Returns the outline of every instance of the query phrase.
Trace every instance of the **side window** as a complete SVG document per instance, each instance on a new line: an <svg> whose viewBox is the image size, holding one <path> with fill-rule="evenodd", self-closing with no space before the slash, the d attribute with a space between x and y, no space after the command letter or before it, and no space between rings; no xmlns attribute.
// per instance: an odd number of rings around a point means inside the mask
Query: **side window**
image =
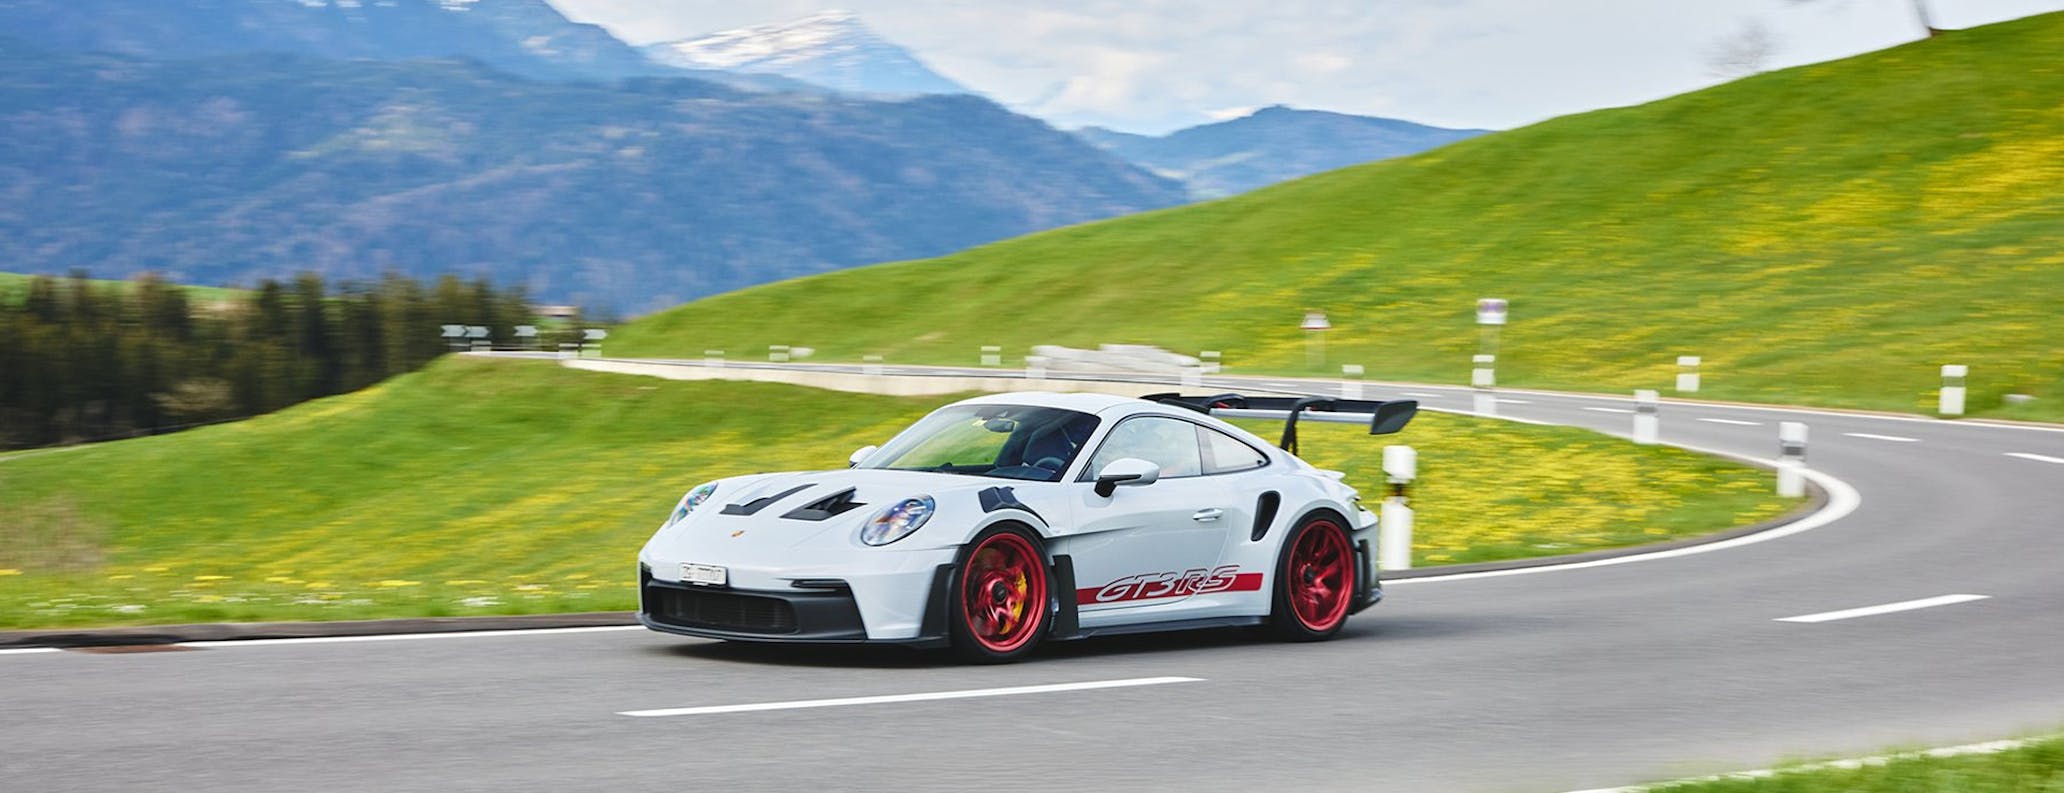
<svg viewBox="0 0 2064 793"><path fill-rule="evenodd" d="M1126 420L1117 425L1092 458L1086 475L1091 478L1111 462L1125 458L1137 458L1152 462L1161 467L1160 475L1165 478L1196 476L1202 472L1201 452L1194 423L1172 419L1143 417Z"/></svg>
<svg viewBox="0 0 2064 793"><path fill-rule="evenodd" d="M1211 474L1226 473L1250 470L1267 465L1267 457L1249 445L1215 429L1197 426L1197 434L1202 437L1206 463L1205 472Z"/></svg>

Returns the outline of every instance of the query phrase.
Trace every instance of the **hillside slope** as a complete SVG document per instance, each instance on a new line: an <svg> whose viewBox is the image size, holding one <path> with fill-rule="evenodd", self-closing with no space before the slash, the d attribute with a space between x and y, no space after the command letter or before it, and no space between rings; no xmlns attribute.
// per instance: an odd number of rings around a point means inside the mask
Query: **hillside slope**
<svg viewBox="0 0 2064 793"><path fill-rule="evenodd" d="M1306 370L1298 319L1309 308L1331 314L1330 361L1366 363L1372 377L1460 382L1478 345L1471 309L1479 296L1510 299L1513 323L1503 331L1502 383L1601 390L1668 387L1676 355L1704 356L1708 396L1901 409L1930 405L1940 363L1970 364L1974 411L1996 412L2004 393L2036 394L2038 401L2005 414L2064 417L2064 325L2055 318L2064 288L2064 59L2064 14L2050 14L1946 35L1857 58L1772 73L1642 106L1593 112L1460 142L1419 156L1344 169L1217 202L1030 236L932 261L895 264L774 285L697 302L629 326L612 339L612 354L677 354L779 343L815 346L823 358L882 354L892 361L973 361L978 345L1153 343L1180 350L1220 349L1234 369Z"/></svg>
<svg viewBox="0 0 2064 793"><path fill-rule="evenodd" d="M636 313L731 289L852 265L941 254L1018 234L1181 202L1184 191L1058 130L970 95L881 101L815 95L751 93L690 79L646 79L610 84L532 82L464 62L343 62L270 54L164 62L50 53L0 41L0 268L38 273L87 268L96 276L121 278L148 268L185 283L228 285L313 269L335 278L371 278L391 269L415 276L490 274L497 282L523 284L539 299Z"/></svg>

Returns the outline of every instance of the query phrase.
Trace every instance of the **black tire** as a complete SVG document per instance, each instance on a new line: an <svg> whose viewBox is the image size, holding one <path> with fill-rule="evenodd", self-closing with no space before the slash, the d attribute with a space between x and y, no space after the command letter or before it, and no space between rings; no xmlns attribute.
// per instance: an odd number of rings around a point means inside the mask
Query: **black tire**
<svg viewBox="0 0 2064 793"><path fill-rule="evenodd" d="M1326 511L1304 516L1287 535L1277 562L1272 604L1267 629L1276 638L1288 641L1322 641L1339 633L1351 611L1354 597L1362 581L1350 537L1341 518Z"/></svg>
<svg viewBox="0 0 2064 793"><path fill-rule="evenodd" d="M1051 629L1058 601L1053 572L1040 537L1030 530L1019 525L1005 524L986 530L967 543L956 562L948 595L949 636L956 655L969 663L1005 663L1032 653Z"/></svg>

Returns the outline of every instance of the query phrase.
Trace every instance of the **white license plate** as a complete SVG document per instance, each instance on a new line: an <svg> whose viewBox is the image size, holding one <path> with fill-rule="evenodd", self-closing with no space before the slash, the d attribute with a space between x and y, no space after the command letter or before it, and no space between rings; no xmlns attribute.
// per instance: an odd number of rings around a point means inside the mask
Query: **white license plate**
<svg viewBox="0 0 2064 793"><path fill-rule="evenodd" d="M683 563L681 579L684 583L715 586L722 586L728 584L728 569L722 566L691 563Z"/></svg>

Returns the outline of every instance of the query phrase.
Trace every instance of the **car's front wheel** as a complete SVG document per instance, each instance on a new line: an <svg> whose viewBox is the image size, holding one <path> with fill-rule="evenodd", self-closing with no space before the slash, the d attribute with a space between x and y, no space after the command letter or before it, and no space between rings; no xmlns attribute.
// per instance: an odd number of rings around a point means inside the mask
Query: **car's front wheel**
<svg viewBox="0 0 2064 793"><path fill-rule="evenodd" d="M1015 526L1003 526L986 531L967 544L956 568L952 589L953 603L950 618L953 648L964 660L981 663L1012 661L1032 651L1050 627L1054 601L1052 576L1040 538L1028 530Z"/></svg>
<svg viewBox="0 0 2064 793"><path fill-rule="evenodd" d="M1301 520L1287 538L1278 566L1269 627L1277 637L1294 641L1315 641L1329 638L1338 632L1346 621L1357 583L1355 558L1347 531L1335 517L1318 513Z"/></svg>

